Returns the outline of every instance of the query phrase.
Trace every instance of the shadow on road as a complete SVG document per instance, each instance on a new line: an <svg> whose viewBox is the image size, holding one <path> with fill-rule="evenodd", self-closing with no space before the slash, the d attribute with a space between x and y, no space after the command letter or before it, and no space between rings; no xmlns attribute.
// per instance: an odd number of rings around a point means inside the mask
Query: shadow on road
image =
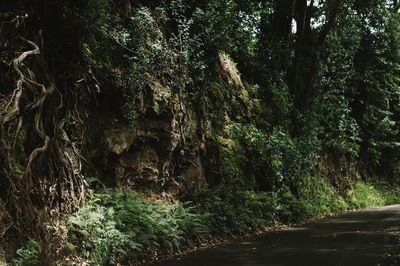
<svg viewBox="0 0 400 266"><path fill-rule="evenodd" d="M378 265L382 263L381 256L391 243L390 239L393 233L387 229L400 225L400 205L389 206L348 213L334 217L330 217L311 223L293 227L286 230L265 233L252 239L235 242L216 248L202 250L187 256L159 265L263 265Z"/></svg>

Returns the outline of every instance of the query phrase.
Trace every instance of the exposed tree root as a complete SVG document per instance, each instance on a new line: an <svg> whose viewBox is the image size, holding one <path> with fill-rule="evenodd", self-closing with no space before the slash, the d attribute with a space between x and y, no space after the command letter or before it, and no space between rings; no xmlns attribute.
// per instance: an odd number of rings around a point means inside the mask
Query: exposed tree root
<svg viewBox="0 0 400 266"><path fill-rule="evenodd" d="M25 79L24 75L19 68L18 65L22 63L25 59L26 58L31 55L36 55L40 54L40 52L39 48L36 44L31 41L21 38L25 41L32 45L35 49L28 51L22 53L19 57L14 60L13 64L15 71L19 74L19 78L17 82L17 87L15 91L14 109L16 113L19 113L19 104L21 96L22 96L23 88L22 86Z"/></svg>
<svg viewBox="0 0 400 266"><path fill-rule="evenodd" d="M0 82L9 83L15 82L15 87L7 92L3 90L0 95L0 158L0 238L7 239L17 237L21 240L25 239L28 233L41 242L43 248L47 244L43 232L43 212L51 218L56 218L61 211L66 212L76 210L85 200L85 188L81 172L84 159L79 150L80 144L73 143L74 139L69 136L72 132L67 130L72 123L77 120L84 124L79 114L78 92L57 87L41 53L39 47L36 43L44 44L40 29L37 30L38 34L32 34L31 29L25 29L27 23L21 23L28 15L1 24L2 39L7 41L11 50L6 53L10 55L18 54L16 58L1 59L2 62L12 62L6 66L10 68L9 73L0 75ZM32 50L20 51L27 44L32 46ZM28 40L17 35L30 36Z"/></svg>

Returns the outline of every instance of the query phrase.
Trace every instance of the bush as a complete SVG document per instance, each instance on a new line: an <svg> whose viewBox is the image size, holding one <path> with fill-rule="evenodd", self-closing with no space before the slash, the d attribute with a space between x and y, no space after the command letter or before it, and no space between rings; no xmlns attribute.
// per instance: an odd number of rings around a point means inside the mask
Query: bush
<svg viewBox="0 0 400 266"><path fill-rule="evenodd" d="M300 143L290 137L289 134L282 129L276 129L269 135L267 135L252 125L243 125L239 123L232 123L225 126L225 131L231 139L233 139L236 145L235 155L241 159L244 165L251 168L251 174L255 175L258 187L259 188L266 191L276 191L283 186L287 186L292 182L291 177L297 176L300 170L311 169L312 162L308 154L304 154Z"/></svg>
<svg viewBox="0 0 400 266"><path fill-rule="evenodd" d="M39 254L41 253L41 247L38 242L37 242L33 239L29 238L26 248L21 248L17 250L17 258L15 259L15 263L17 266L21 266L34 265L38 263Z"/></svg>
<svg viewBox="0 0 400 266"><path fill-rule="evenodd" d="M357 209L371 207L381 206L385 204L385 201L381 191L377 190L375 187L370 184L362 182L358 182L351 192L349 192L348 198L349 206L354 209Z"/></svg>
<svg viewBox="0 0 400 266"><path fill-rule="evenodd" d="M79 247L81 255L96 264L103 265L113 264L127 259L134 260L150 256L155 249L162 249L171 252L179 249L185 245L192 245L198 238L207 233L206 221L207 213L195 214L193 208L178 201L171 203L164 201L147 202L144 197L129 189L106 189L100 193L94 195L87 205L69 218L68 222L70 229L70 241Z"/></svg>
<svg viewBox="0 0 400 266"><path fill-rule="evenodd" d="M400 193L399 188L393 188L384 183L375 183L373 184L361 182L357 182L353 189L349 192L347 200L350 208L357 209L373 207L381 206L400 202Z"/></svg>
<svg viewBox="0 0 400 266"><path fill-rule="evenodd" d="M269 225L274 221L275 217L276 198L274 193L264 192L245 191L236 189L230 186L222 186L217 188L190 194L190 199L196 202L195 210L199 213L208 215L207 225L212 236L224 236L257 230Z"/></svg>

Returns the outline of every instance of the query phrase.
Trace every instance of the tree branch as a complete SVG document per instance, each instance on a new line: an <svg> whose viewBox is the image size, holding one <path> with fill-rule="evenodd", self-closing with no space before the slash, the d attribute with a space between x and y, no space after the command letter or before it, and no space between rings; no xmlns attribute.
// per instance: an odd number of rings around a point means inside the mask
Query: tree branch
<svg viewBox="0 0 400 266"><path fill-rule="evenodd" d="M337 17L343 4L343 0L337 0L334 8L327 22L323 26L317 42L316 47L311 63L307 77L305 83L305 95L304 99L306 99L303 104L302 109L303 109L307 106L312 95L313 94L312 83L317 72L317 67L319 60L320 54L324 44L326 38L334 26L336 22Z"/></svg>

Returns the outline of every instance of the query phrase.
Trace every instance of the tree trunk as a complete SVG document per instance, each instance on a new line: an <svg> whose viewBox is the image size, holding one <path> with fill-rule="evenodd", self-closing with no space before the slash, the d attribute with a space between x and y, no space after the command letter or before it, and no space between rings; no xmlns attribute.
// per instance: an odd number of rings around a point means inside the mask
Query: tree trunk
<svg viewBox="0 0 400 266"><path fill-rule="evenodd" d="M294 98L295 106L298 111L302 113L306 110L314 94L313 82L315 77L318 72L318 66L320 54L327 36L334 26L341 7L344 0L336 0L334 8L327 16L328 20L322 27L321 31L318 36L317 40L314 44L311 29L311 23L313 4L312 0L309 7L306 0L302 0L297 6L297 24L298 24L295 54L295 57L291 66L288 72L288 83L290 91Z"/></svg>

